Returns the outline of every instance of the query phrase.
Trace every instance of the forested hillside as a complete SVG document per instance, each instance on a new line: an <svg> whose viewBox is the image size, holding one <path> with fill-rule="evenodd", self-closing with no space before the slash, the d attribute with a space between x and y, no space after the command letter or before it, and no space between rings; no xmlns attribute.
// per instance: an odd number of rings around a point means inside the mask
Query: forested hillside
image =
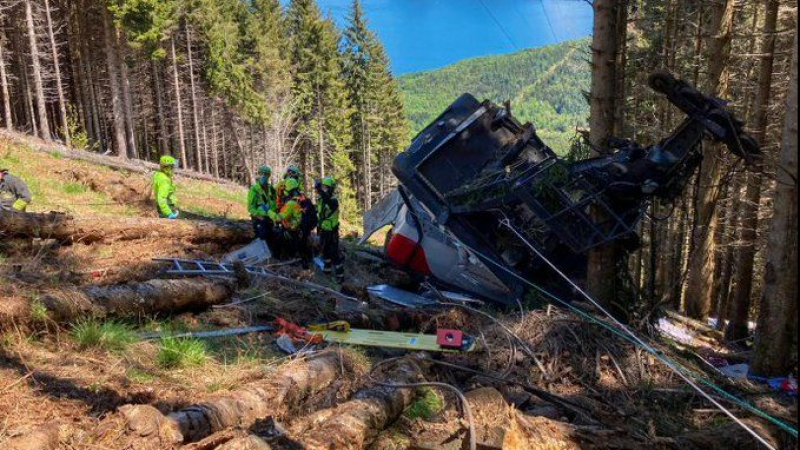
<svg viewBox="0 0 800 450"><path fill-rule="evenodd" d="M589 88L590 68L586 62L589 40L579 40L505 55L497 55L467 60L439 70L402 76L400 82L406 101L407 113L415 133L419 131L442 112L452 101L465 92L473 94L480 100L489 99L496 102L511 101L514 114L523 121L530 121L539 129L542 136L556 151L563 152L568 148L570 139L574 136L576 127L583 127L587 124L589 108L585 95Z"/></svg>
<svg viewBox="0 0 800 450"><path fill-rule="evenodd" d="M199 0L127 0L108 2L101 0L1 0L0 5L0 71L2 126L34 134L46 140L58 140L82 149L134 159L154 160L166 153L180 158L183 168L244 183L251 182L258 165L269 164L279 173L290 164L300 165L309 182L316 177L333 174L339 178L348 211L356 212L354 199L367 206L391 187L387 166L408 135L399 90L389 70L388 59L381 44L369 29L359 2L353 2L349 20L343 31L324 16L314 0L292 0L284 9L278 0Z"/></svg>

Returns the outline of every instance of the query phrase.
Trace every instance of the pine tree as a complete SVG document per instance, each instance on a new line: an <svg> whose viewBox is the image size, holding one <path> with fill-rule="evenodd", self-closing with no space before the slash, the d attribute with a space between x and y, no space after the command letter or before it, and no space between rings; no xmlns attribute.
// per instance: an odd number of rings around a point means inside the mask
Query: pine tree
<svg viewBox="0 0 800 450"><path fill-rule="evenodd" d="M368 30L360 0L354 0L348 26L344 32L344 71L349 99L353 109L351 124L355 160L357 169L354 175L353 181L356 187L357 198L364 209L368 209L371 191L373 126L371 126L374 118L373 110L375 98L375 82L369 78L375 74L371 72L371 51L375 45L376 37Z"/></svg>
<svg viewBox="0 0 800 450"><path fill-rule="evenodd" d="M607 147L608 138L616 135L618 126L617 104L620 100L619 79L625 75L618 58L621 41L625 41L625 23L623 11L627 10L627 0L594 0L593 5L595 13L592 49L592 84L590 98L591 115L590 120L590 134L589 139L596 153L603 153ZM619 250L615 244L609 244L591 251L589 255L587 282L590 293L603 305L610 306L616 300L617 286L617 265L619 257ZM594 213L600 218L600 211Z"/></svg>
<svg viewBox="0 0 800 450"><path fill-rule="evenodd" d="M349 99L352 107L351 125L354 151L353 159L357 168L353 180L360 205L365 209L371 208L375 193L383 195L388 191L387 175L389 163L400 149L408 132L404 115L404 110L398 84L391 74L388 56L376 35L369 30L360 0L354 0L348 26L344 33L344 72Z"/></svg>
<svg viewBox="0 0 800 450"><path fill-rule="evenodd" d="M309 182L312 174L325 175L330 165L328 158L335 159L339 164L348 161L341 154L351 146L350 130L347 125L350 116L349 105L342 79L341 57L338 50L339 34L332 20L323 18L314 0L292 0L287 11L287 24L290 37L290 60L293 71L293 93L296 106L295 112L299 122L295 138L298 143L295 158L301 165ZM335 174L341 181L348 177L353 165L339 165Z"/></svg>
<svg viewBox="0 0 800 450"><path fill-rule="evenodd" d="M371 119L372 124L377 128L377 139L375 145L377 152L377 163L373 170L377 172L377 186L372 189L371 196L377 192L381 198L388 193L389 188L394 186L394 179L390 169L395 156L407 146L409 132L405 113L404 100L398 82L393 76L390 69L390 61L382 44L376 39L370 49L371 54L370 63L370 91L375 98L375 106ZM373 201L368 201L370 207Z"/></svg>
<svg viewBox="0 0 800 450"><path fill-rule="evenodd" d="M245 50L251 57L251 68L257 75L257 82L261 91L266 93L266 97L273 99L278 96L284 95L290 87L291 82L285 35L286 29L283 19L281 6L278 0L253 0L252 5L252 14L247 16L245 38Z"/></svg>
<svg viewBox="0 0 800 450"><path fill-rule="evenodd" d="M770 376L783 376L796 368L798 327L798 284L797 280L798 262L798 199L797 182L798 156L798 51L797 25L795 25L793 56L790 68L789 92L786 98L782 145L778 157L777 181L774 204L774 213L767 242L767 260L764 279L764 290L760 299L754 357L752 365L754 374Z"/></svg>

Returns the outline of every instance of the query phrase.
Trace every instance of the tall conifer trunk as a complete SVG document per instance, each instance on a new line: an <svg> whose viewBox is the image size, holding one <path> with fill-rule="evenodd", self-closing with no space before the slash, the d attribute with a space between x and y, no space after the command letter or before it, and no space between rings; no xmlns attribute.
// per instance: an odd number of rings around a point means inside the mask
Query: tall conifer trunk
<svg viewBox="0 0 800 450"><path fill-rule="evenodd" d="M774 203L774 214L768 238L766 269L764 279L764 290L759 304L760 308L755 345L755 356L751 366L756 375L785 376L793 370L797 360L796 345L798 334L797 320L798 296L798 204L797 181L798 146L798 77L798 50L797 25L795 25L794 55L792 60L782 144L778 160L779 168L776 172L777 182Z"/></svg>
<svg viewBox="0 0 800 450"><path fill-rule="evenodd" d="M731 321L726 331L726 338L731 341L745 338L748 334L748 320L751 303L754 264L761 197L761 190L763 182L761 171L749 174L741 216L741 238L742 244L736 264L737 284L732 297ZM772 89L773 71L775 47L775 34L780 3L778 0L766 0L766 11L762 42L760 52L762 56L759 67L759 83L752 115L753 136L763 147L766 143L766 130L768 123L768 112Z"/></svg>
<svg viewBox="0 0 800 450"><path fill-rule="evenodd" d="M626 0L594 0L593 5L595 14L592 47L592 72L590 106L590 140L596 155L607 148L607 139L615 134L616 126L619 80L618 53L621 35L619 22L620 16L619 9L628 7ZM608 306L612 304L616 293L616 277L617 247L612 244L591 251L589 255L587 281L589 292L602 304ZM601 214L598 210L594 214Z"/></svg>
<svg viewBox="0 0 800 450"><path fill-rule="evenodd" d="M57 90L59 111L61 123L61 131L64 137L65 144L69 146L71 142L67 113L66 101L65 96L61 72L59 54L54 31L50 5L50 0L44 0L45 11L48 35L51 48L55 74L55 78Z"/></svg>
<svg viewBox="0 0 800 450"><path fill-rule="evenodd" d="M34 88L36 100L36 109L38 116L38 133L41 138L47 140L51 138L49 123L47 113L41 65L32 8L32 0L24 0L25 16L29 41L29 47Z"/></svg>
<svg viewBox="0 0 800 450"><path fill-rule="evenodd" d="M191 31L188 22L185 25L185 31L187 42L187 53L189 69L190 85L192 109L195 155L197 162L197 170L200 172L205 172L204 164L201 145L197 95L194 71L194 63Z"/></svg>
<svg viewBox="0 0 800 450"><path fill-rule="evenodd" d="M112 105L114 141L118 152L118 157L128 159L128 148L127 144L124 107L120 82L119 66L118 57L116 49L116 35L115 26L105 5L101 5L103 21L106 59L107 64Z"/></svg>
<svg viewBox="0 0 800 450"><path fill-rule="evenodd" d="M2 90L3 112L4 116L4 122L5 128L10 132L13 128L13 122L11 106L10 92L8 78L6 68L6 58L4 52L4 48L6 40L5 34L0 30L0 87Z"/></svg>
<svg viewBox="0 0 800 450"><path fill-rule="evenodd" d="M176 119L178 134L178 139L181 158L181 164L183 168L189 168L185 141L185 137L183 121L183 109L179 74L178 70L176 48L174 36L170 40L170 52L173 76L175 103L175 108L177 117Z"/></svg>
<svg viewBox="0 0 800 450"><path fill-rule="evenodd" d="M685 312L690 318L701 319L708 317L712 302L714 277L716 270L716 237L719 224L716 207L720 192L723 155L721 145L713 145L706 150L698 179L695 225L693 231L693 252L689 255L690 264L685 293ZM707 33L709 38L706 57L708 68L706 83L707 91L714 95L724 97L727 90L727 80L728 60L730 56L735 0L723 0L712 4L710 23Z"/></svg>

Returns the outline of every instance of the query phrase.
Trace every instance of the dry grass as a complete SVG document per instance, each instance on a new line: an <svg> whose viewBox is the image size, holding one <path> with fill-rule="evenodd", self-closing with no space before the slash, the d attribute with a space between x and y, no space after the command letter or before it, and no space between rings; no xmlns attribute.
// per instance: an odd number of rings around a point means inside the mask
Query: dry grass
<svg viewBox="0 0 800 450"><path fill-rule="evenodd" d="M121 174L131 185L139 187L142 197L149 197L150 176L137 173L121 173L110 168L90 164L61 157L56 153L50 154L35 151L0 138L0 167L4 167L24 179L31 189L34 199L30 207L31 212L59 211L81 216L122 217L140 216L144 211L138 205L124 204L114 201L106 190L109 185L118 180ZM248 218L246 207L246 191L244 187L235 190L227 186L196 180L180 179L177 184L180 205L185 210L202 215L240 219ZM75 173L89 174L91 182L84 178L76 180Z"/></svg>

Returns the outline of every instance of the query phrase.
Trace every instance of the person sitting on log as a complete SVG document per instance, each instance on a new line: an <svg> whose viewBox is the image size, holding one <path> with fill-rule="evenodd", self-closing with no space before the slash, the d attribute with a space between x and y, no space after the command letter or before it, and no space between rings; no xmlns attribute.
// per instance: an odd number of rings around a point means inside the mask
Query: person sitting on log
<svg viewBox="0 0 800 450"><path fill-rule="evenodd" d="M304 215L304 211L301 205L301 194L298 181L293 178L288 178L283 182L285 194L283 198L283 205L279 212L271 211L267 214L275 222L280 223L284 231L283 236L284 253L286 257L301 256L302 268L306 269L310 266L311 254L307 233L302 233L301 227Z"/></svg>
<svg viewBox="0 0 800 450"><path fill-rule="evenodd" d="M344 270L339 249L339 228L340 204L335 194L336 182L333 177L327 177L316 183L317 199L318 228L324 265L323 272L328 275L334 274L336 282L341 284L344 280Z"/></svg>
<svg viewBox="0 0 800 450"><path fill-rule="evenodd" d="M26 212L27 206L32 202L32 196L25 182L20 178L10 174L7 169L0 169L0 211Z"/></svg>
<svg viewBox="0 0 800 450"><path fill-rule="evenodd" d="M278 253L278 248L275 230L275 224L268 213L276 209L276 191L270 181L272 170L270 166L262 166L258 172L258 178L256 182L250 189L248 195L248 209L252 221L254 232L256 237L266 242L272 251Z"/></svg>
<svg viewBox="0 0 800 450"><path fill-rule="evenodd" d="M171 219L177 219L179 215L177 208L177 199L175 195L175 187L173 181L174 171L178 166L178 160L169 155L165 155L160 158L160 169L155 172L153 179L153 192L157 207L157 211L160 217Z"/></svg>

